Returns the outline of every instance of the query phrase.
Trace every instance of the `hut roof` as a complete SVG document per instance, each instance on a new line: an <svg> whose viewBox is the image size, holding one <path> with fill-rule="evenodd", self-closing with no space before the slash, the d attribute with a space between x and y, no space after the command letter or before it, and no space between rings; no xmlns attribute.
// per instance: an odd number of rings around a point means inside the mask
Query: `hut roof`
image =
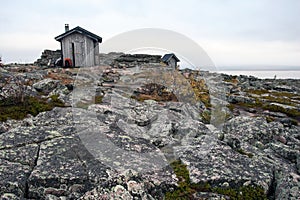
<svg viewBox="0 0 300 200"><path fill-rule="evenodd" d="M167 62L172 58L174 58L176 61L177 62L181 61L176 57L177 56L173 53L169 53L171 54L165 54L162 59L163 62Z"/></svg>
<svg viewBox="0 0 300 200"><path fill-rule="evenodd" d="M78 26L74 28L56 37L55 36L55 40L60 41L65 37L69 35L74 33L78 33L83 34L95 41L100 43L102 42L102 38L101 37L86 30Z"/></svg>

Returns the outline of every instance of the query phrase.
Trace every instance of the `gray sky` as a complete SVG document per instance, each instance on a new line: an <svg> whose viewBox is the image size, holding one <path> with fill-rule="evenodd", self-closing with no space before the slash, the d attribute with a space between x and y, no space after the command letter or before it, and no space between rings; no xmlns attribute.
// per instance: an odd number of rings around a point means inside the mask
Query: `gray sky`
<svg viewBox="0 0 300 200"><path fill-rule="evenodd" d="M44 49L60 49L59 43L53 38L64 32L64 24L69 22L70 28L80 26L102 37L104 41L120 33L141 28L162 28L178 32L185 35L198 43L208 54L217 66L300 66L300 0L177 0L168 0L162 1L154 0L38 0L10 0L1 2L0 21L1 25L0 36L0 54L5 62L32 62L38 58Z"/></svg>

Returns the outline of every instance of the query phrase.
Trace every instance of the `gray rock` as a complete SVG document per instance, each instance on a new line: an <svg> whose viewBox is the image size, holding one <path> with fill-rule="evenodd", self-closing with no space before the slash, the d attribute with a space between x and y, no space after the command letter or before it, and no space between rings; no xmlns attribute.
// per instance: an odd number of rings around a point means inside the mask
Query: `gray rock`
<svg viewBox="0 0 300 200"><path fill-rule="evenodd" d="M276 182L275 199L286 199L295 200L299 199L300 193L300 175L290 171L288 171L281 170L276 173Z"/></svg>
<svg viewBox="0 0 300 200"><path fill-rule="evenodd" d="M65 196L69 199L74 198L78 199L81 195L83 193L91 189L93 185L89 175L89 169L85 163L88 162L92 162L92 157L80 142L78 139L69 136L55 139L41 143L37 163L28 180L29 188L29 198L44 198L50 194L57 196ZM103 167L101 173L97 174L99 180L107 177L105 170L107 169L104 165L99 165Z"/></svg>
<svg viewBox="0 0 300 200"><path fill-rule="evenodd" d="M34 89L35 89L39 92L41 92L45 94L49 94L52 91L57 87L58 87L58 86L60 82L59 80L55 80L48 78L46 79L44 79L38 82L33 84Z"/></svg>
<svg viewBox="0 0 300 200"><path fill-rule="evenodd" d="M292 106L278 103L270 103L270 106L275 106L281 108L279 109L292 110L300 110L296 107Z"/></svg>
<svg viewBox="0 0 300 200"><path fill-rule="evenodd" d="M265 119L263 118L241 117L236 117L224 124L223 130L225 135L225 139L224 140L228 142L232 138L237 139L241 142L246 142L252 145L257 141L261 142L264 144L271 142L274 138L274 136L277 136L282 134L285 130L282 124L274 122L272 123L267 123Z"/></svg>
<svg viewBox="0 0 300 200"><path fill-rule="evenodd" d="M59 58L61 58L61 50L51 51L53 50L44 50L42 53L41 57L34 63L39 66L43 66L54 67L55 65L55 61Z"/></svg>
<svg viewBox="0 0 300 200"><path fill-rule="evenodd" d="M299 195L299 169L300 135L299 127L290 124L286 126L278 122L267 123L264 117L234 117L228 121L224 120L219 123L213 123L217 114L215 106L220 106L221 113L230 113L224 108L228 104L223 93L235 93L227 98L232 102L252 103L261 96L247 94L246 89L272 89L274 85L284 85L283 81L266 81L246 76L238 76L236 83L223 84L218 82L223 77L207 72L196 73L192 70L181 70L188 77L193 75L197 78L204 79L210 90L212 108L207 108L203 103L169 102L157 102L149 99L141 103L127 97L146 80L142 69L157 74L160 64L148 64L154 57L123 56L122 60L115 59L122 54L105 55L104 64L112 65L93 71L99 76L90 77L88 73L82 73L77 77L80 84L75 85L74 90L80 89L84 92L72 91L58 81L50 79L41 79L47 74L47 70L39 70L36 77L33 71L27 72L34 81L42 80L33 85L36 90L49 96L56 95L67 104L85 102L86 106L82 108L73 104L74 108L55 108L51 111L39 113L35 118L31 116L21 121L10 120L0 123L0 198L5 199L154 199L163 199L166 192L175 190L178 185L178 179L168 163L178 158L187 165L192 183L208 183L213 187L227 187L234 188L251 185L261 186L270 199L296 199ZM228 196L207 192L200 192L193 193L194 198L213 199L228 199ZM204 110L209 110L212 115L211 124L203 124L199 115ZM105 95L101 104L94 104L93 98L97 94ZM298 81L286 80L286 85L293 85L293 89L298 92ZM283 113L263 113L281 119L286 119ZM293 102L296 109L299 103L295 92ZM263 110L255 109L256 113L251 115L260 115ZM13 70L25 70L20 68L5 70L9 74ZM77 87L87 85L94 86L89 89ZM104 81L111 81L110 85L104 85ZM128 88L124 87L126 82L130 82ZM281 109L291 109L286 106ZM240 109L241 114L246 113Z"/></svg>
<svg viewBox="0 0 300 200"><path fill-rule="evenodd" d="M294 91L293 87L285 85L277 85L272 89L280 91L294 92Z"/></svg>
<svg viewBox="0 0 300 200"><path fill-rule="evenodd" d="M14 194L10 193L5 193L1 196L0 197L1 199L6 200L17 200L21 199L21 198Z"/></svg>
<svg viewBox="0 0 300 200"><path fill-rule="evenodd" d="M296 161L296 165L298 173L299 175L300 173L300 156L298 153Z"/></svg>
<svg viewBox="0 0 300 200"><path fill-rule="evenodd" d="M237 95L232 95L228 97L228 102L231 103L235 104L238 103L251 103L255 102L255 99L250 97Z"/></svg>
<svg viewBox="0 0 300 200"><path fill-rule="evenodd" d="M263 187L266 192L269 191L271 184L272 186L273 173L272 169L258 158L250 158L246 155L241 154L235 151L230 147L225 144L218 141L213 142L214 138L207 139L203 136L202 142L194 146L189 146L177 147L175 150L176 155L186 164L189 170L192 183L210 183L214 187L221 187L225 182L228 183L231 188L237 188L246 184L257 184Z"/></svg>
<svg viewBox="0 0 300 200"><path fill-rule="evenodd" d="M31 170L30 166L21 164L16 162L12 162L2 159L0 159L0 164L1 162L0 169L0 178L1 176L0 183L0 196L5 195L5 193L10 193L15 195L19 197L26 197L27 193L26 191L27 183L27 179L31 172Z"/></svg>

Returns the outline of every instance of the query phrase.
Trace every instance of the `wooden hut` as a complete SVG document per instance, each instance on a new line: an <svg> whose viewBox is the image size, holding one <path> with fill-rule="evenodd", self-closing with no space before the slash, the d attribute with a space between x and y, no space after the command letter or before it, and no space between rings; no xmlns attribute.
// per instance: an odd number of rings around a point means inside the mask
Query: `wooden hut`
<svg viewBox="0 0 300 200"><path fill-rule="evenodd" d="M70 30L69 29L69 24L65 24L65 32L59 36L55 37L55 40L59 41L61 45L62 59L61 57L63 66L68 67L77 67L90 66L94 66L99 64L99 45L102 41L102 38L78 26Z"/></svg>
<svg viewBox="0 0 300 200"><path fill-rule="evenodd" d="M165 63L169 66L173 68L174 69L178 68L177 67L177 62L181 62L180 61L176 56L174 53L169 53L171 54L166 54L162 57L162 61Z"/></svg>

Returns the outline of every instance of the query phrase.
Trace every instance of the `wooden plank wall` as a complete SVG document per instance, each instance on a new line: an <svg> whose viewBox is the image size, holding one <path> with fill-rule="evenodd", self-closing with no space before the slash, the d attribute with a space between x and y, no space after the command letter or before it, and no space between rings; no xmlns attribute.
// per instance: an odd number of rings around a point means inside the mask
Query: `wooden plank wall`
<svg viewBox="0 0 300 200"><path fill-rule="evenodd" d="M72 50L72 43L74 43L75 57L75 65L78 67L90 66L94 66L99 63L99 57L98 59L99 49L99 44L94 44L94 41L90 38L85 35L79 34L80 33L75 33L63 38L62 43L62 47L63 59L68 58L70 58L74 63L73 59Z"/></svg>

